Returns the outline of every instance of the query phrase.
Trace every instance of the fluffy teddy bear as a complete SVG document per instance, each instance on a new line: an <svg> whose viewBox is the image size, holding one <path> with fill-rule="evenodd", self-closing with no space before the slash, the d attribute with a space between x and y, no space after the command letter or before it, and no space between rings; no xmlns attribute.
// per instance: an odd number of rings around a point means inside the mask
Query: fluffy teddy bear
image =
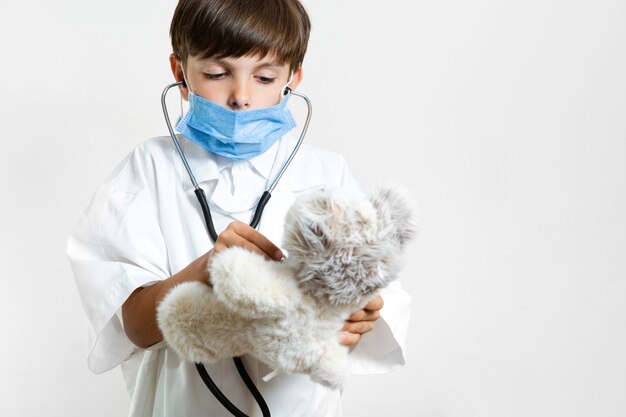
<svg viewBox="0 0 626 417"><path fill-rule="evenodd" d="M417 233L416 217L408 194L399 187L388 184L377 189L367 198L351 199L339 188L316 190L298 198L286 215L283 247L289 256L281 262L268 260L256 253L237 247L231 247L213 256L209 268L211 286L196 282L189 282L178 285L169 292L158 307L158 323L166 341L182 358L195 362L214 362L224 358L251 354L279 372L308 374L315 381L335 389L341 388L349 350L338 342L338 333L349 315L362 308L375 297L378 291L397 278L402 247Z"/></svg>

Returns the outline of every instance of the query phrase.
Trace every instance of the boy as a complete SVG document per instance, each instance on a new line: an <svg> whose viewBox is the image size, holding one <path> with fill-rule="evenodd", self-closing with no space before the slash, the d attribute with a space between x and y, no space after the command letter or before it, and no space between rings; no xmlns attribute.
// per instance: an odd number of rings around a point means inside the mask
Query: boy
<svg viewBox="0 0 626 417"><path fill-rule="evenodd" d="M156 307L171 287L184 281L195 280L211 285L207 269L212 255L230 246L243 246L278 262L284 255L273 242L281 242L284 215L298 194L319 186L341 186L353 193L361 193L342 157L304 144L281 180L265 210L258 231L248 225L258 199L285 162L296 142L288 133L267 144L267 137L258 138L264 145L251 155L239 153L235 145L206 141L189 133L179 136L183 150L200 186L205 190L219 236L214 245L209 238L189 179L169 137L151 139L138 146L100 187L69 240L67 250L90 325L88 365L93 372L100 373L121 364L131 400L130 416L225 416L229 413L215 400L198 375L194 364L181 360L164 342L156 321ZM179 88L183 98L204 101L225 111L246 112L280 105L285 85L295 90L302 79L302 64L309 37L310 25L308 15L298 0L180 0L170 28L173 48L170 63L175 79L186 83ZM347 319L338 341L350 348L350 367L352 372L367 373L385 372L402 363L409 299L397 284ZM262 378L273 371L253 357L244 356L245 366L275 416L337 416L341 414L340 393L324 388L303 375L279 375L265 382ZM258 415L257 406L229 359L204 366L228 398L248 415ZM209 125L212 114L198 114ZM388 304L379 321L383 300Z"/></svg>

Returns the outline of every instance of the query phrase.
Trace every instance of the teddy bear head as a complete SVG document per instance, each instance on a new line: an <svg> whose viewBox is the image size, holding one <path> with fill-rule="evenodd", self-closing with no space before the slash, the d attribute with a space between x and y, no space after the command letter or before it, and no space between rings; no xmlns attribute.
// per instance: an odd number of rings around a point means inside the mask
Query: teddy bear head
<svg viewBox="0 0 626 417"><path fill-rule="evenodd" d="M352 198L339 188L318 189L299 198L287 213L283 245L289 255L288 262L293 266L299 284L305 293L309 293L318 299L322 298L333 304L360 304L397 277L400 266L400 255L405 244L417 234L417 219L409 194L397 185L388 184L376 188L368 198Z"/></svg>

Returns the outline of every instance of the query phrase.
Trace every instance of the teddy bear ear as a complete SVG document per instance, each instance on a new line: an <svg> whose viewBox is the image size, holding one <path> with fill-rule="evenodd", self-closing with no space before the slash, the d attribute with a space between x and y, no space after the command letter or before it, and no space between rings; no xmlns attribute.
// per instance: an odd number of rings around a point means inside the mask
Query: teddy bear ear
<svg viewBox="0 0 626 417"><path fill-rule="evenodd" d="M379 231L383 237L390 237L394 239L401 248L410 240L416 237L419 230L420 216L412 195L407 189L393 182L386 182L375 186L369 198L376 210L378 218L379 227Z"/></svg>
<svg viewBox="0 0 626 417"><path fill-rule="evenodd" d="M308 249L323 247L322 243L328 235L326 223L328 216L336 210L331 208L332 203L330 190L320 188L302 195L296 200L287 213L286 220L286 240L291 243L285 243L287 247L300 247Z"/></svg>

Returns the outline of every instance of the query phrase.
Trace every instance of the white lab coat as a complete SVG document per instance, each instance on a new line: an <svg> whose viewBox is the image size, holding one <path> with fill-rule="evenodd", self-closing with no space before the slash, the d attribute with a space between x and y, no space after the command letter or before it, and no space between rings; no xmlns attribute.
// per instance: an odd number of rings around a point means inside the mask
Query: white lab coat
<svg viewBox="0 0 626 417"><path fill-rule="evenodd" d="M131 152L98 189L68 241L67 252L73 268L79 293L88 321L88 367L97 374L121 365L131 400L130 417L165 416L171 417L230 416L213 397L199 377L193 363L183 361L163 342L144 350L134 346L124 333L121 317L121 305L136 288L153 284L178 272L212 247L192 185L170 138L162 137L146 141ZM216 229L219 234L233 220L250 221L256 203L270 179L274 178L297 141L288 134L262 155L247 161L233 162L212 154L181 136L181 144L198 183L204 189L210 204ZM361 193L342 156L304 144L274 191L260 222L259 231L280 247L284 215L298 194L315 187L340 185L353 193ZM385 305L373 331L364 335L359 345L349 356L350 371L356 373L376 373L387 372L403 364L410 299L397 281L382 292ZM329 390L301 375L278 375L268 381L261 379L273 370L252 357L244 356L244 364L266 400L274 417L292 417L303 416L328 417L341 415L340 392ZM255 402L240 379L231 359L206 365L209 374L231 401L250 416L260 415Z"/></svg>

